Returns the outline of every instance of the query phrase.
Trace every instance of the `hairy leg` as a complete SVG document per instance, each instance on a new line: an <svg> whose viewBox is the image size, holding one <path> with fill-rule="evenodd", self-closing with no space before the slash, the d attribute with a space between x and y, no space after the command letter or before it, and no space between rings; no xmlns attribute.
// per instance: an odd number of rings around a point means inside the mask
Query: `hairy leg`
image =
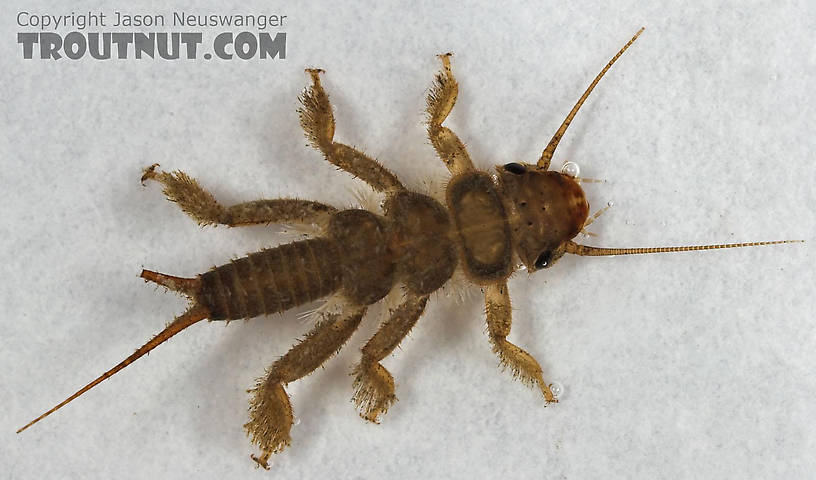
<svg viewBox="0 0 816 480"><path fill-rule="evenodd" d="M376 333L362 349L362 357L360 363L353 369L355 393L352 398L357 407L361 417L375 423L379 423L379 416L386 413L391 404L396 401L394 380L391 375L379 362L393 351L411 330L424 310L428 297L421 297L409 296L397 309L392 312L390 318L384 322Z"/></svg>
<svg viewBox="0 0 816 480"><path fill-rule="evenodd" d="M328 96L322 86L319 75L324 72L319 69L308 69L313 84L304 91L300 98L302 106L298 111L300 118L301 125L311 145L322 152L330 163L368 183L372 188L380 192L404 190L404 186L400 182L397 177L378 162L363 153L344 144L333 141L335 126L335 122Z"/></svg>
<svg viewBox="0 0 816 480"><path fill-rule="evenodd" d="M328 314L296 345L268 369L266 376L259 379L255 387L251 392L250 421L244 426L253 443L258 444L261 450L261 457L251 456L260 465L268 469L267 462L272 453L277 453L290 444L290 432L293 421L293 415L289 398L284 389L284 385L308 375L338 351L358 327L365 312L365 307L356 307L348 313Z"/></svg>
<svg viewBox="0 0 816 480"><path fill-rule="evenodd" d="M450 62L451 53L439 55L443 65L443 70L436 75L434 84L427 97L428 135L433 147L453 175L475 169L464 145L457 135L447 128L441 125L450 113L456 101L458 93L458 84L452 73Z"/></svg>
<svg viewBox="0 0 816 480"><path fill-rule="evenodd" d="M511 304L506 282L485 287L485 299L488 331L494 352L498 355L502 366L511 370L514 376L526 384L538 386L548 403L557 401L553 395L548 384L544 382L540 365L532 356L522 349L506 340L510 332L512 323Z"/></svg>
<svg viewBox="0 0 816 480"><path fill-rule="evenodd" d="M220 205L211 194L202 188L195 179L180 171L168 173L154 170L159 164L155 164L145 169L142 181L155 180L163 185L163 192L169 200L178 204L181 209L201 225L221 224L231 226L277 223L315 224L324 227L332 215L337 211L334 207L317 202L297 199L268 199L246 202L227 207Z"/></svg>

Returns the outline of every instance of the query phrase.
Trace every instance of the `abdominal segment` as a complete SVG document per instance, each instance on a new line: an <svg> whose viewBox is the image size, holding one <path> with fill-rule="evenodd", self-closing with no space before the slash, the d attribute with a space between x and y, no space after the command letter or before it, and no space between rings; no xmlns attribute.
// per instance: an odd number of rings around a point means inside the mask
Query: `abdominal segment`
<svg viewBox="0 0 816 480"><path fill-rule="evenodd" d="M215 268L201 275L201 288L197 300L211 310L210 320L228 320L254 317L263 314L277 313L319 299L332 293L340 287L342 280L340 265L337 261L337 245L333 239L317 238L287 244L257 252Z"/></svg>

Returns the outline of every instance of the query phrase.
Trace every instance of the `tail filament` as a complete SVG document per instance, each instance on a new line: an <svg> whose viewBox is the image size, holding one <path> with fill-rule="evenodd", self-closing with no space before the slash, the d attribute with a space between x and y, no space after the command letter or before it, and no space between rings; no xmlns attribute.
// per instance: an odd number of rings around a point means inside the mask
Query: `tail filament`
<svg viewBox="0 0 816 480"><path fill-rule="evenodd" d="M118 372L176 334L190 326L208 317L209 313L208 309L202 306L196 305L177 318L162 331L124 360L60 403L19 429L16 433L19 433L51 414L100 383Z"/></svg>

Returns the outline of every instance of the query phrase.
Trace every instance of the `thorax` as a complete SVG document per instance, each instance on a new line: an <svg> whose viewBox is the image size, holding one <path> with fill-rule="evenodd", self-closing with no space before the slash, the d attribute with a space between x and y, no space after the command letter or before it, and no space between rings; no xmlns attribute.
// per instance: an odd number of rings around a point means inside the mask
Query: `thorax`
<svg viewBox="0 0 816 480"><path fill-rule="evenodd" d="M458 261L450 217L444 206L431 197L414 192L402 191L388 197L384 204L385 215L390 227L389 245L397 264L397 276L410 292L420 295L426 295L438 289L452 276Z"/></svg>
<svg viewBox="0 0 816 480"><path fill-rule="evenodd" d="M446 199L453 225L463 267L467 275L474 283L481 284L491 283L508 277L512 271L512 239L507 213L496 184L488 173L481 171L469 171L451 178L446 191Z"/></svg>
<svg viewBox="0 0 816 480"><path fill-rule="evenodd" d="M328 236L335 241L339 254L337 260L343 272L343 284L342 293L351 300L360 304L371 304L381 299L399 282L409 291L417 295L426 295L440 288L453 275L458 259L450 218L446 209L439 202L428 196L408 191L400 191L388 197L383 204L384 216L377 215L366 210L354 209L341 211L334 215L329 224Z"/></svg>

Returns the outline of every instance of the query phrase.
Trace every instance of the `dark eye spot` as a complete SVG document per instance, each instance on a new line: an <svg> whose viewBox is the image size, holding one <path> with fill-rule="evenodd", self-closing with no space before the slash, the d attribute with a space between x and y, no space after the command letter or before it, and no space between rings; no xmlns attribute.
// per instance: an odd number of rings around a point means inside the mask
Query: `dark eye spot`
<svg viewBox="0 0 816 480"><path fill-rule="evenodd" d="M552 255L551 251L545 251L540 254L535 263L536 269L540 269L547 268L551 263L552 259Z"/></svg>
<svg viewBox="0 0 816 480"><path fill-rule="evenodd" d="M526 167L518 163L506 163L503 168L507 171L514 174L519 175L526 173Z"/></svg>

